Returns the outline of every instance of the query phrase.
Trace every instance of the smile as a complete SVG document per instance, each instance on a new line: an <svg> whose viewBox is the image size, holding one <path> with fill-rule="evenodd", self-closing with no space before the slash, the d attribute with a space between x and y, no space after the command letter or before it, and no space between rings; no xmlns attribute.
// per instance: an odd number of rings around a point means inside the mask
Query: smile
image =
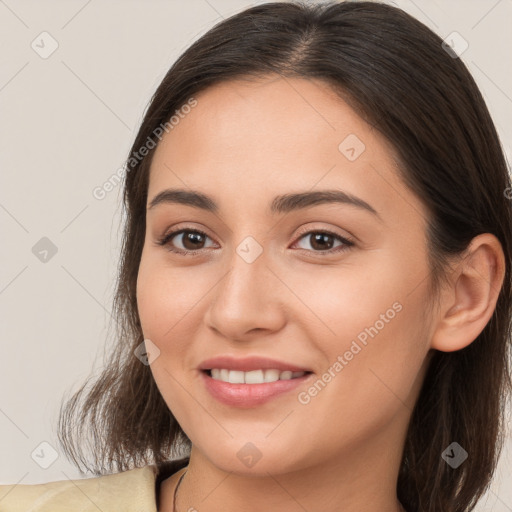
<svg viewBox="0 0 512 512"><path fill-rule="evenodd" d="M222 369L213 369L199 371L202 382L210 396L222 404L233 407L244 408L250 408L262 405L269 401L278 397L285 399L286 395L291 396L290 392L309 381L314 374L308 371L293 372L289 371L281 371L274 369L243 371Z"/></svg>

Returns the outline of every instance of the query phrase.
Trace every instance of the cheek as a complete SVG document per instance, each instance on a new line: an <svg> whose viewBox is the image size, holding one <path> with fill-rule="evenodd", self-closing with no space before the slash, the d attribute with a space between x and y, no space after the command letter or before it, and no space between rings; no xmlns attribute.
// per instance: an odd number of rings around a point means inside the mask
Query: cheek
<svg viewBox="0 0 512 512"><path fill-rule="evenodd" d="M333 431L342 428L348 417L356 430L381 426L400 410L413 407L417 389L417 379L428 351L428 330L423 314L428 299L426 269L416 261L406 261L391 257L379 259L378 266L356 266L340 268L340 273L326 272L315 279L295 280L291 285L298 296L307 298L305 312L300 324L307 337L323 355L324 365L315 389L306 389L305 401L312 399L305 409L323 411L326 425L332 425Z"/></svg>
<svg viewBox="0 0 512 512"><path fill-rule="evenodd" d="M154 380L164 400L172 413L181 419L187 416L189 407L190 397L184 390L183 372L189 355L186 348L190 346L190 341L195 335L191 328L198 323L190 321L196 311L201 296L205 293L195 284L199 282L182 269L172 269L165 263L165 256L153 253L145 253L142 257L137 280L137 305L144 338L152 341L160 350L159 356L150 365Z"/></svg>
<svg viewBox="0 0 512 512"><path fill-rule="evenodd" d="M298 268L280 273L293 294L287 293L289 297L286 301L294 320L299 322L312 340L323 339L318 348L326 347L330 351L342 352L345 342L348 350L351 341L360 334L363 339L365 329L378 322L379 330L390 321L394 320L403 304L406 296L411 290L410 284L419 273L410 263L404 262L390 256L386 258L384 252L375 251L372 253L358 254L335 266L316 267L307 273Z"/></svg>
<svg viewBox="0 0 512 512"><path fill-rule="evenodd" d="M183 328L184 322L188 324L191 316L197 315L201 307L201 303L211 286L205 271L193 266L177 268L173 268L165 262L165 256L157 254L143 257L140 265L137 283L137 304L142 327L145 337L152 337L161 342L172 339L175 332Z"/></svg>

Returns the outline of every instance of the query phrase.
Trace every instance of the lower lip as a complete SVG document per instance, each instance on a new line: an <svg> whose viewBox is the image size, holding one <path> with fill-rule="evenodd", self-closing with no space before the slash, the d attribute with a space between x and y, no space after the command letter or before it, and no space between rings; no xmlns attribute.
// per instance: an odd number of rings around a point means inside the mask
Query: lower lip
<svg viewBox="0 0 512 512"><path fill-rule="evenodd" d="M278 396L290 391L294 389L305 382L312 374L308 373L303 376L287 380L279 380L271 383L253 384L234 384L214 379L204 371L199 371L207 389L213 397L222 403L230 406L243 407L251 407L263 404Z"/></svg>

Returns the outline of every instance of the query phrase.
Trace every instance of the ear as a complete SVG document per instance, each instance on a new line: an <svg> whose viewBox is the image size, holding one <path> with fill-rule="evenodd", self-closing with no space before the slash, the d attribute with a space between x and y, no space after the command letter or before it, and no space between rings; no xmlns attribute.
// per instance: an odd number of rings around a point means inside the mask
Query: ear
<svg viewBox="0 0 512 512"><path fill-rule="evenodd" d="M457 265L450 278L450 285L443 290L440 300L440 305L436 319L436 325L431 342L431 348L446 352L456 351L466 347L474 341L486 326L493 314L505 274L505 260L501 244L495 236L489 233L485 233L477 236L472 240L465 252L461 262Z"/></svg>

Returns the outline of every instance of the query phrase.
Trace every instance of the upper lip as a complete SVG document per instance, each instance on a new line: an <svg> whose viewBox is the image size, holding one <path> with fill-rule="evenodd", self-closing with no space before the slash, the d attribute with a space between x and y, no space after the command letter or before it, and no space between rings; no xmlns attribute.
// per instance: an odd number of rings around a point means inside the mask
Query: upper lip
<svg viewBox="0 0 512 512"><path fill-rule="evenodd" d="M243 371L248 371L262 369L276 369L282 371L300 371L309 372L309 369L286 362L259 356L254 356L241 358L237 358L227 355L207 359L199 365L199 370L223 369Z"/></svg>

